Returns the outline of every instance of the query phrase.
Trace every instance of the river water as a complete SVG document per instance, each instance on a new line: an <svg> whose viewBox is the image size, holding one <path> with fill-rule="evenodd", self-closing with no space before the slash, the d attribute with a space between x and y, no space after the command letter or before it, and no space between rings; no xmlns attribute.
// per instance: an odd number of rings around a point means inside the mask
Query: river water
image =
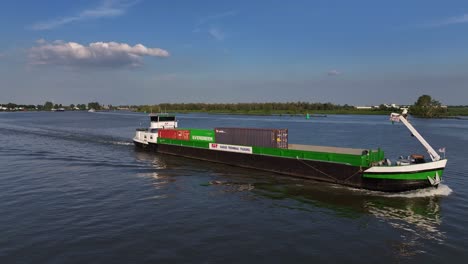
<svg viewBox="0 0 468 264"><path fill-rule="evenodd" d="M468 258L468 163L466 158L468 143L468 120L433 120L411 119L415 126L435 148L446 147L448 163L441 186L437 189L429 189L397 194L389 194L359 190L323 183L294 179L275 174L170 156L151 154L135 150L131 141L135 128L148 125L148 117L144 114L125 112L68 112L42 113L0 113L0 263L297 263L327 262L392 263L396 262L415 263L427 262L431 263L462 262ZM423 153L422 147L401 124L391 124L386 116L343 116L313 117L307 121L303 117L277 116L272 117L187 114L178 116L180 127L201 128L229 126L289 128L289 143L367 148L382 147L390 160L413 153Z"/></svg>

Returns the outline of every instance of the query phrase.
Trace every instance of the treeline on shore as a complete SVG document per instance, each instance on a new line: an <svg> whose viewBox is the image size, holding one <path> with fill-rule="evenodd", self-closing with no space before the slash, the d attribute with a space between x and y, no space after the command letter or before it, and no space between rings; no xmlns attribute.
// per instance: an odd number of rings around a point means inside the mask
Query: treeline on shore
<svg viewBox="0 0 468 264"><path fill-rule="evenodd" d="M0 104L0 111L51 111L61 109L71 111L76 111L92 109L99 110L114 110L118 108L111 105L102 105L98 102L90 102L86 104L72 104L68 105L56 104L48 101L43 104L34 105L30 104L18 104L12 103Z"/></svg>
<svg viewBox="0 0 468 264"><path fill-rule="evenodd" d="M42 105L20 105L12 103L4 104L0 104L0 111L50 111L55 109L74 110L86 110L90 109L99 110L126 110L150 113L168 112L189 113L197 112L208 113L243 114L270 115L275 114L280 115L317 114L363 114L376 115L389 114L392 112L401 112L402 107L382 104L378 106L361 109L347 104L343 105L328 103L294 102L277 102L255 103L165 103L150 105L134 105L122 106L102 105L98 102L91 102L87 104L72 104L65 106L61 104L54 104L51 102L47 102ZM427 95L421 95L413 105L403 107L409 109L410 114L418 117L431 118L461 116L468 116L468 105L444 106L438 101Z"/></svg>
<svg viewBox="0 0 468 264"><path fill-rule="evenodd" d="M287 114L326 113L330 114L351 113L357 113L366 112L370 114L380 114L390 112L395 110L394 108L380 107L373 109L362 110L347 104L343 105L328 103L293 102L267 102L265 103L183 103L164 103L152 105L143 105L137 107L137 111L144 112L181 112L186 113L195 112L245 114L263 114L267 115L272 114Z"/></svg>
<svg viewBox="0 0 468 264"><path fill-rule="evenodd" d="M217 104L195 103L178 103L174 104L168 103L149 105L137 106L137 111L149 113L166 112L174 112L189 113L193 112L216 113L241 114L250 114L267 115L276 114L280 115L285 114L295 115L300 114L356 114L379 115L389 114L393 112L401 113L402 107L393 107L383 104L377 107L362 109L348 105L338 105L330 103L287 102L289 103L235 103ZM449 117L456 116L468 116L468 106L442 106L439 102L427 97L424 97L412 105L403 107L409 109L410 114L418 117L427 118Z"/></svg>

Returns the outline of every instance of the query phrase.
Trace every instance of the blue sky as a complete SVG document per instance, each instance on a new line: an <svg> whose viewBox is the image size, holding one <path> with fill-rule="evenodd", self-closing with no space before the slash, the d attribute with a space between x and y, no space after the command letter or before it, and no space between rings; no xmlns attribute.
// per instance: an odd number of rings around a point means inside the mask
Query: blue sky
<svg viewBox="0 0 468 264"><path fill-rule="evenodd" d="M39 103L50 100L67 104L95 101L112 104L145 104L167 102L242 102L295 101L327 102L358 105L389 103L410 104L423 94L428 94L445 104L468 104L468 1L312 1L159 1L155 0L45 1L6 0L0 2L0 102Z"/></svg>

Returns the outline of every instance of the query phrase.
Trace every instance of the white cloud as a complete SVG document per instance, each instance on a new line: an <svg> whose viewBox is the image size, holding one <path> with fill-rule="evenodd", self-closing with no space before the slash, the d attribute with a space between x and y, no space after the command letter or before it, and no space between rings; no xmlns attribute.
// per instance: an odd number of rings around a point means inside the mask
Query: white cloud
<svg viewBox="0 0 468 264"><path fill-rule="evenodd" d="M335 76L343 74L341 72L335 69L329 71L328 70L327 75L331 76Z"/></svg>
<svg viewBox="0 0 468 264"><path fill-rule="evenodd" d="M458 16L450 17L446 19L423 25L423 27L438 27L451 25L455 24L459 24L468 23L468 14L464 14L460 16Z"/></svg>
<svg viewBox="0 0 468 264"><path fill-rule="evenodd" d="M224 40L226 35L221 29L218 25L218 27L213 26L219 24L219 21L229 17L232 17L237 15L237 11L233 10L229 11L223 12L212 15L207 16L200 18L198 22L196 23L195 28L191 31L194 33L201 33L199 32L207 33L216 40L220 41Z"/></svg>
<svg viewBox="0 0 468 264"><path fill-rule="evenodd" d="M447 25L456 24L468 23L468 14L464 14L463 16L453 17L447 19L443 21L440 21L439 24L441 26Z"/></svg>
<svg viewBox="0 0 468 264"><path fill-rule="evenodd" d="M453 17L448 19L444 21L446 25L453 24L468 23L468 14L464 14L464 15L456 17Z"/></svg>
<svg viewBox="0 0 468 264"><path fill-rule="evenodd" d="M213 21L219 20L227 17L231 17L237 15L237 12L233 10L229 10L231 11L228 11L212 15L201 18L199 20L197 24L197 27L207 23Z"/></svg>
<svg viewBox="0 0 468 264"><path fill-rule="evenodd" d="M36 43L40 45L47 43L46 42L46 40L42 38L37 40L36 39Z"/></svg>
<svg viewBox="0 0 468 264"><path fill-rule="evenodd" d="M38 22L30 26L31 29L36 30L48 30L52 29L74 22L83 21L85 20L119 16L125 14L126 10L133 5L137 3L136 1L132 2L125 1L119 0L108 0L102 2L97 8L84 10L75 15L66 17L57 18L50 20L46 21Z"/></svg>
<svg viewBox="0 0 468 264"><path fill-rule="evenodd" d="M208 32L210 35L210 36L219 41L221 41L225 39L225 34L219 28L211 27L208 31Z"/></svg>
<svg viewBox="0 0 468 264"><path fill-rule="evenodd" d="M51 43L41 40L36 43L39 45L32 47L29 51L29 58L30 64L37 65L63 65L77 67L87 66L104 67L126 67L128 66L135 67L143 65L143 56L162 57L169 57L169 52L163 49L157 48L148 48L141 44L131 46L125 43L109 42L97 42L91 43L87 46L72 42L55 41Z"/></svg>
<svg viewBox="0 0 468 264"><path fill-rule="evenodd" d="M166 74L162 74L154 76L153 80L158 81L173 81L178 79L179 75L175 73L168 73Z"/></svg>

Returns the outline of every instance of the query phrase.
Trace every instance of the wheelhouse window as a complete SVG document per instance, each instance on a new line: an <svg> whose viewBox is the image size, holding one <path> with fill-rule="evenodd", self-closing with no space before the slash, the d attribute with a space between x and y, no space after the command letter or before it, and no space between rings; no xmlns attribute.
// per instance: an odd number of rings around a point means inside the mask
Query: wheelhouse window
<svg viewBox="0 0 468 264"><path fill-rule="evenodd" d="M158 121L158 116L152 116L151 119L152 122L166 122L175 121L175 116L159 116L159 120Z"/></svg>

